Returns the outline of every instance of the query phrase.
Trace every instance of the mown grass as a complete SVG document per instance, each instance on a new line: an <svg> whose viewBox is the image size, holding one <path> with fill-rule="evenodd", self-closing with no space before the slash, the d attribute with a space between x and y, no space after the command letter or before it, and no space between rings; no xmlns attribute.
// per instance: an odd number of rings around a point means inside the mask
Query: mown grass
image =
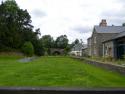
<svg viewBox="0 0 125 94"><path fill-rule="evenodd" d="M39 87L37 86L62 87L80 87L89 88L108 87L125 87L125 76L119 74L114 72L112 72L84 63L84 61L81 61L67 57L40 57L40 58L28 63L24 63L18 62L18 59L21 57L15 56L14 57L12 56L8 57L4 56L0 56L0 86L34 86Z"/></svg>

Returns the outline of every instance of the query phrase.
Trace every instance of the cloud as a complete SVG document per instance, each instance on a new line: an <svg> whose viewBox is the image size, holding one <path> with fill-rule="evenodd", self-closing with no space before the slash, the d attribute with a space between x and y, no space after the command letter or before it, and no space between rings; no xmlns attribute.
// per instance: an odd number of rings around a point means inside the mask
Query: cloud
<svg viewBox="0 0 125 94"><path fill-rule="evenodd" d="M120 4L125 5L125 0L116 0L116 2Z"/></svg>
<svg viewBox="0 0 125 94"><path fill-rule="evenodd" d="M101 15L105 17L111 17L116 18L120 18L123 17L121 18L125 17L125 13L122 11L125 11L125 9L123 10L124 9L120 10L117 10L113 11L115 10L110 10L102 13ZM112 12L111 13L111 11L112 11Z"/></svg>
<svg viewBox="0 0 125 94"><path fill-rule="evenodd" d="M100 23L101 19L107 19L108 24L113 25L111 24L117 25L121 25L124 21L125 23L125 10L124 8L125 4L125 0L36 0L16 0L16 1L22 9L27 9L30 14L32 18L33 25L37 28L39 27L42 35L49 34L53 36L55 38L60 35L65 34L67 35L70 41L71 42L75 40L76 38L83 39L85 43L86 41L86 39L91 36L93 27L94 25L98 25Z"/></svg>
<svg viewBox="0 0 125 94"><path fill-rule="evenodd" d="M99 16L102 17L108 20L109 24L120 25L124 22L125 22L125 13L122 11L125 11L125 9L121 7L121 8L118 9L114 11L115 10L111 10L105 11Z"/></svg>
<svg viewBox="0 0 125 94"><path fill-rule="evenodd" d="M40 9L36 9L32 11L32 14L33 16L41 18L47 16L46 12L40 10Z"/></svg>
<svg viewBox="0 0 125 94"><path fill-rule="evenodd" d="M77 32L75 33L79 33L82 34L91 32L90 27L86 26L87 27L83 26L78 26L70 29Z"/></svg>

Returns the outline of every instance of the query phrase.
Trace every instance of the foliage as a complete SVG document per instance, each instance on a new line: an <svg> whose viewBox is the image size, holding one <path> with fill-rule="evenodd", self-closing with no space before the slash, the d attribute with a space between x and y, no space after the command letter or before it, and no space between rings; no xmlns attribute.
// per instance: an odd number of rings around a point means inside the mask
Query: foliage
<svg viewBox="0 0 125 94"><path fill-rule="evenodd" d="M17 39L20 38L19 33L16 33L18 28L17 29L18 24L17 26L17 20L14 18L19 18L15 15L18 15L17 12L19 9L19 8L16 3L16 2L12 0L8 0L6 1L0 5L0 40L2 44L8 47L13 48L17 48L20 44L19 45L20 41L20 40Z"/></svg>
<svg viewBox="0 0 125 94"><path fill-rule="evenodd" d="M37 40L37 41L33 43L34 47L35 54L39 56L43 56L44 54L44 49L41 41L39 40Z"/></svg>
<svg viewBox="0 0 125 94"><path fill-rule="evenodd" d="M33 56L34 52L34 48L31 42L25 42L23 46L22 47L22 52L27 56Z"/></svg>
<svg viewBox="0 0 125 94"><path fill-rule="evenodd" d="M52 35L46 35L42 36L43 37L39 40L42 42L44 50L45 55L51 55L52 54L50 50L52 49L50 48L64 49L66 55L70 50L70 45L68 43L68 39L66 35L62 35L58 37L57 38L56 40L52 39L54 38L50 36Z"/></svg>
<svg viewBox="0 0 125 94"><path fill-rule="evenodd" d="M79 44L79 42L80 44L79 39L76 39L74 42L74 44Z"/></svg>
<svg viewBox="0 0 125 94"><path fill-rule="evenodd" d="M106 55L105 60L111 62L113 59L113 57L111 56L107 56Z"/></svg>
<svg viewBox="0 0 125 94"><path fill-rule="evenodd" d="M50 36L52 35L46 35L42 36L42 38L40 40L44 48L44 50L46 54L50 54L50 49L54 47L54 41L53 37Z"/></svg>
<svg viewBox="0 0 125 94"><path fill-rule="evenodd" d="M6 0L0 4L0 51L6 51L21 50L22 44L23 46L26 41L30 41L32 44L34 48L34 53L37 55L44 55L44 53L51 54L50 52L51 48L54 48L65 49L65 53L69 53L68 52L71 47L68 43L68 39L66 35L62 35L60 36L55 40L49 35L45 35L41 38L39 39L40 32L40 28L39 28L34 31L33 32L33 27L31 23L32 22L31 17L27 10L24 10L20 8L17 4L15 0Z"/></svg>
<svg viewBox="0 0 125 94"><path fill-rule="evenodd" d="M69 41L66 35L62 35L58 37L57 38L55 42L56 47L58 48L65 49L68 45L68 41Z"/></svg>
<svg viewBox="0 0 125 94"><path fill-rule="evenodd" d="M45 35L43 36L42 36L41 40L44 47L47 48L52 48L53 46L54 41L52 37L50 36L52 35Z"/></svg>
<svg viewBox="0 0 125 94"><path fill-rule="evenodd" d="M66 48L64 48L64 54L67 55L70 51L71 50L71 46L69 45L68 44Z"/></svg>
<svg viewBox="0 0 125 94"><path fill-rule="evenodd" d="M4 46L0 48L1 51L4 51L4 48L10 48L7 50L16 49L21 49L21 47L26 41L30 41L34 44L32 45L36 45L35 42L38 41L38 36L40 32L40 29L36 29L35 33L34 31L33 33L33 26L31 24L32 20L31 22L31 17L28 12L27 10L20 9L15 0L6 0L6 1L1 3L0 8L0 41L1 45L2 45Z"/></svg>
<svg viewBox="0 0 125 94"><path fill-rule="evenodd" d="M122 57L125 61L125 53Z"/></svg>
<svg viewBox="0 0 125 94"><path fill-rule="evenodd" d="M73 48L75 45L80 43L79 39L75 39L75 41L71 43L70 48Z"/></svg>
<svg viewBox="0 0 125 94"><path fill-rule="evenodd" d="M125 26L125 23L123 23L122 26Z"/></svg>

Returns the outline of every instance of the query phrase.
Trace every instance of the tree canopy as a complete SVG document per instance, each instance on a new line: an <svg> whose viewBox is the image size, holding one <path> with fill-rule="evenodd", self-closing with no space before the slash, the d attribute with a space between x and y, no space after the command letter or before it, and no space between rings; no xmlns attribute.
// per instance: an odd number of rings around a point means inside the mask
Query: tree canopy
<svg viewBox="0 0 125 94"><path fill-rule="evenodd" d="M66 35L62 35L58 37L57 38L55 42L57 48L62 48L63 49L67 47L69 39L68 41L68 39Z"/></svg>
<svg viewBox="0 0 125 94"><path fill-rule="evenodd" d="M28 12L27 10L20 9L15 0L8 0L6 1L1 3L0 8L0 45L3 45L0 48L0 49L7 50L4 48L16 49L20 49L25 42L25 41L29 41L32 42L33 45L36 45L36 41L38 41L38 34L40 33L40 29L36 29L36 31L33 31L33 26L31 24L32 20L31 22L31 17ZM36 51L36 48L35 49Z"/></svg>
<svg viewBox="0 0 125 94"><path fill-rule="evenodd" d="M55 41L51 35L45 35L41 37L43 38L39 38L39 35L41 35L40 30L40 28L36 29L35 31L33 30L34 26L33 27L31 17L27 10L21 9L17 4L15 0L6 0L0 4L0 51L9 51L14 49L15 50L21 50L22 47L27 48L23 46L28 41L32 47L34 51L33 52L38 55L45 55L43 54L47 51L48 54L50 54L50 49L53 48L65 49L65 51L69 51L70 47L68 41L69 43L69 41L66 35L60 35Z"/></svg>

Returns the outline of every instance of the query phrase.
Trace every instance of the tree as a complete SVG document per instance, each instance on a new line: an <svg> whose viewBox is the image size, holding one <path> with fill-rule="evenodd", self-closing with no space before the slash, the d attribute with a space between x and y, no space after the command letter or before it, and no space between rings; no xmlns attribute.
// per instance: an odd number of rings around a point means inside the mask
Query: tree
<svg viewBox="0 0 125 94"><path fill-rule="evenodd" d="M23 46L22 47L22 52L27 56L33 56L34 52L34 48L31 42L25 42Z"/></svg>
<svg viewBox="0 0 125 94"><path fill-rule="evenodd" d="M75 39L75 41L70 44L70 49L77 44L81 43L80 42L79 39Z"/></svg>
<svg viewBox="0 0 125 94"><path fill-rule="evenodd" d="M33 26L31 24L32 20L31 22L31 17L28 12L27 10L20 9L15 0L6 0L6 1L1 3L0 8L0 41L2 46L3 44L3 47L8 47L14 49L21 49L22 45L27 41L33 42L32 43L34 47L38 47L38 43L39 39L38 35L40 34L40 29L38 28L34 33L33 28ZM38 48L35 48L35 51L37 51L36 49ZM1 50L1 46L0 48Z"/></svg>
<svg viewBox="0 0 125 94"><path fill-rule="evenodd" d="M69 53L71 49L71 45L69 43L66 48L64 50L64 54L67 55L68 53L68 51Z"/></svg>
<svg viewBox="0 0 125 94"><path fill-rule="evenodd" d="M51 35L44 35L44 37L43 35L41 39L40 39L44 48L45 51L49 54L50 54L50 49L53 48L54 44L53 36L52 38Z"/></svg>
<svg viewBox="0 0 125 94"><path fill-rule="evenodd" d="M122 26L125 26L125 23L123 23Z"/></svg>
<svg viewBox="0 0 125 94"><path fill-rule="evenodd" d="M79 44L80 43L79 39L77 39L73 42L76 44Z"/></svg>
<svg viewBox="0 0 125 94"><path fill-rule="evenodd" d="M18 29L17 26L16 21L17 15L16 17L17 13L17 10L18 12L19 8L15 1L13 0L8 0L4 2L2 2L2 4L0 6L0 40L1 40L3 45L8 46L12 48L16 48L19 47L20 39L16 39L19 38L20 38L19 33L16 33Z"/></svg>
<svg viewBox="0 0 125 94"><path fill-rule="evenodd" d="M45 55L44 54L44 49L41 41L40 40L36 40L38 41L34 42L34 46L35 54L39 56Z"/></svg>
<svg viewBox="0 0 125 94"><path fill-rule="evenodd" d="M63 49L67 47L69 39L68 41L68 39L66 35L62 35L58 37L57 38L55 42L56 47L58 48L62 48Z"/></svg>

